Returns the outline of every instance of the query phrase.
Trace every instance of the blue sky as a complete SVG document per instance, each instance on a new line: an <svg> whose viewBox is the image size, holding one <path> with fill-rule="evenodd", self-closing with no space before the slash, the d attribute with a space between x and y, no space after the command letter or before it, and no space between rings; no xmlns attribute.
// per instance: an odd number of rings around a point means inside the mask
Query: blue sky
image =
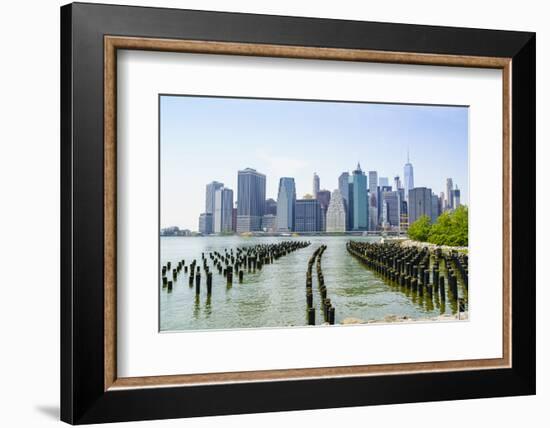
<svg viewBox="0 0 550 428"><path fill-rule="evenodd" d="M414 168L414 187L429 187L437 193L445 190L446 177L451 177L460 189L462 202L468 204L468 108L462 107L333 102L321 102L170 96L162 95L160 103L161 228L173 225L193 230L198 230L198 215L204 211L205 185L213 179L234 190L237 199L237 170L251 167L267 175L266 196L276 199L279 177L290 176L295 178L298 198L311 191L314 171L319 175L322 189L335 190L340 172L353 170L359 161L364 171L377 170L380 177L388 177L392 185L394 175L399 175L403 183L403 169L409 148L411 162Z"/></svg>

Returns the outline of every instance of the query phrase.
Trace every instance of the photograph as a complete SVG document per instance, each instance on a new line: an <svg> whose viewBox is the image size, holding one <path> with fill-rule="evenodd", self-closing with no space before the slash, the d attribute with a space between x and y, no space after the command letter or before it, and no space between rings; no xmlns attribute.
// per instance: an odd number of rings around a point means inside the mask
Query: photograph
<svg viewBox="0 0 550 428"><path fill-rule="evenodd" d="M212 329L277 328L385 323L467 321L469 316L468 287L468 106L377 103L327 100L273 99L159 94L159 221L159 331L166 332Z"/></svg>

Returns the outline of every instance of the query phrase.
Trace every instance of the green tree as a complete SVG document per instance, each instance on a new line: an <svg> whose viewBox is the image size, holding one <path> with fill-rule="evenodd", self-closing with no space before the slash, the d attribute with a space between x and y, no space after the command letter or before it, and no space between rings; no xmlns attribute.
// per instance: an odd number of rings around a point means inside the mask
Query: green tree
<svg viewBox="0 0 550 428"><path fill-rule="evenodd" d="M451 229L451 225L452 221L450 212L447 211L440 215L437 220L432 227L428 236L427 241L434 244L441 245L447 245L448 234Z"/></svg>
<svg viewBox="0 0 550 428"><path fill-rule="evenodd" d="M427 215L423 215L410 225L408 230L408 234L410 238L414 240L423 242L427 241L431 228L431 220Z"/></svg>
<svg viewBox="0 0 550 428"><path fill-rule="evenodd" d="M422 216L409 226L408 234L411 239L423 242L429 242L438 245L461 246L468 246L468 208L465 206L460 206L453 211L447 211L440 215L435 223L431 224L430 218L426 215Z"/></svg>
<svg viewBox="0 0 550 428"><path fill-rule="evenodd" d="M427 240L428 242L439 245L462 246L468 246L468 208L464 206L459 206L455 211L443 213L432 226Z"/></svg>

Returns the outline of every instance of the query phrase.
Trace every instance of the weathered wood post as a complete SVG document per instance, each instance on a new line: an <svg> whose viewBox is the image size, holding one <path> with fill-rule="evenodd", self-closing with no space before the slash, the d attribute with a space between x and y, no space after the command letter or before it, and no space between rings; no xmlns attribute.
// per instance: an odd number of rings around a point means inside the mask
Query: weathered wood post
<svg viewBox="0 0 550 428"><path fill-rule="evenodd" d="M306 293L306 301L308 309L313 307L313 295L312 290L311 288L307 288Z"/></svg>
<svg viewBox="0 0 550 428"><path fill-rule="evenodd" d="M451 292L455 301L456 300L458 299L457 278L456 275L452 274L451 275L449 279Z"/></svg>
<svg viewBox="0 0 550 428"><path fill-rule="evenodd" d="M212 291L212 273L208 271L206 280L207 290L207 295L211 295Z"/></svg>
<svg viewBox="0 0 550 428"><path fill-rule="evenodd" d="M196 295L199 295L200 293L200 287L201 277L200 272L197 272L196 276L195 287L195 291Z"/></svg>
<svg viewBox="0 0 550 428"><path fill-rule="evenodd" d="M329 323L330 325L334 325L335 321L335 309L332 305L329 309Z"/></svg>
<svg viewBox="0 0 550 428"><path fill-rule="evenodd" d="M315 325L315 309L311 307L310 306L307 310L307 313L308 325Z"/></svg>
<svg viewBox="0 0 550 428"><path fill-rule="evenodd" d="M232 279L233 275L232 272L232 268L230 265L227 269L227 288L231 288L232 286Z"/></svg>
<svg viewBox="0 0 550 428"><path fill-rule="evenodd" d="M432 273L433 283L435 293L438 293L439 291L439 270L435 269L434 269Z"/></svg>

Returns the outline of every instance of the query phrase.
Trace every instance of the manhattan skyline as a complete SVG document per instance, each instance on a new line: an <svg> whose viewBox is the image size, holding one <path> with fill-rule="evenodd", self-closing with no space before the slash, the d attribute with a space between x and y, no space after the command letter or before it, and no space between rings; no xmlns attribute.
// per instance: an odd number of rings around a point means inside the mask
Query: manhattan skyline
<svg viewBox="0 0 550 428"><path fill-rule="evenodd" d="M396 175L404 182L403 168L407 160L407 150L414 169L414 187L428 187L438 194L445 190L446 180L451 176L460 189L462 203L468 204L468 111L466 107L298 101L162 96L160 104L161 227L175 226L197 231L199 214L203 212L205 186L214 180L233 190L237 199L237 171L252 167L266 176L266 198L277 198L280 177L294 177L297 199L312 193L312 177L316 172L320 179L320 188L332 191L338 187L338 176L345 171L352 171L359 161L364 171L377 171L379 177L387 177L391 186Z"/></svg>

